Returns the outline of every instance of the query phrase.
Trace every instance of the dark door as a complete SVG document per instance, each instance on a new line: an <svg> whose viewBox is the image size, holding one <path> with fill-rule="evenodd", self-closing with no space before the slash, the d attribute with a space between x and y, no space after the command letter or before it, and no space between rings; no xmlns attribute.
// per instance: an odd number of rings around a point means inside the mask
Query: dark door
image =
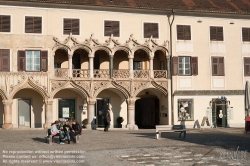
<svg viewBox="0 0 250 166"><path fill-rule="evenodd" d="M97 99L96 106L95 117L96 115L96 123L97 127L104 127L104 121L106 110L109 109L109 100L108 98L104 98L102 99Z"/></svg>
<svg viewBox="0 0 250 166"><path fill-rule="evenodd" d="M213 101L212 109L212 113L213 125L216 127L227 127L227 109L226 100L216 99L214 100Z"/></svg>
<svg viewBox="0 0 250 166"><path fill-rule="evenodd" d="M76 118L75 115L76 115L75 108L75 99L59 99L59 107L58 114L59 118L64 118L70 120L70 119L74 119Z"/></svg>
<svg viewBox="0 0 250 166"><path fill-rule="evenodd" d="M19 123L18 122L20 128L21 127L30 127L31 122L30 121L30 116L31 112L30 107L31 109L31 104L30 100L25 99L21 99L19 100L18 101L18 107L19 121L18 119Z"/></svg>

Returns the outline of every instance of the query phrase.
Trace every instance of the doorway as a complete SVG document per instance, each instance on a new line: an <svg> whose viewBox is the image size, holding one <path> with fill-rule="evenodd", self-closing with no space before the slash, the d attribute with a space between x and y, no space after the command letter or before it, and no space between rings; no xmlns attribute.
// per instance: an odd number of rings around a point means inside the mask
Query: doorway
<svg viewBox="0 0 250 166"><path fill-rule="evenodd" d="M227 103L228 101L221 99L213 99L212 102L212 118L213 126L216 127L227 127Z"/></svg>
<svg viewBox="0 0 250 166"><path fill-rule="evenodd" d="M75 115L76 114L75 109L75 99L59 99L58 104L59 104L58 111L58 117L60 118L64 118L68 120L71 120L76 118Z"/></svg>
<svg viewBox="0 0 250 166"><path fill-rule="evenodd" d="M149 96L147 97L146 97L136 100L135 105L135 119L136 125L140 128L145 128L150 129L155 128L155 125L159 125L160 120L159 115L159 100L157 97L153 96Z"/></svg>
<svg viewBox="0 0 250 166"><path fill-rule="evenodd" d="M18 102L18 123L19 127L29 127L30 129L31 122L31 118L30 120L31 114L31 100L29 99L19 99Z"/></svg>
<svg viewBox="0 0 250 166"><path fill-rule="evenodd" d="M104 120L107 109L109 109L109 106L110 102L108 98L99 98L96 103L95 110L96 121L96 125L99 129L99 127L102 128L104 127Z"/></svg>

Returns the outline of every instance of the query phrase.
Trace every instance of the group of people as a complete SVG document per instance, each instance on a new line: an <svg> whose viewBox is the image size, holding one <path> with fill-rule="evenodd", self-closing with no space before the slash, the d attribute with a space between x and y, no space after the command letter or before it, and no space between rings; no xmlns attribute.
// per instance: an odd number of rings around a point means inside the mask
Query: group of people
<svg viewBox="0 0 250 166"><path fill-rule="evenodd" d="M81 136L82 129L78 122L76 120L72 120L72 125L71 127L69 121L66 121L64 125L63 126L59 120L56 120L55 123L52 124L51 129L51 135L54 136L59 136L59 140L60 144L64 144L63 142L67 136L68 143L70 143L70 139L72 139L75 143L76 141L76 137L79 133Z"/></svg>

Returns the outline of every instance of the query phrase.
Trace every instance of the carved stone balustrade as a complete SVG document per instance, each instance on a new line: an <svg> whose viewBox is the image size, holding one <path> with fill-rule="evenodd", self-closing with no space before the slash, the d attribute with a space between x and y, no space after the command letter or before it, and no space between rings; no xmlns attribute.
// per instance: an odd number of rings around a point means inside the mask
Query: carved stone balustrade
<svg viewBox="0 0 250 166"><path fill-rule="evenodd" d="M165 70L154 70L154 78L165 78L166 80L167 76L167 71Z"/></svg>
<svg viewBox="0 0 250 166"><path fill-rule="evenodd" d="M93 70L94 79L95 78L102 78L109 79L110 77L110 70L108 69L104 69L96 70L97 69Z"/></svg>
<svg viewBox="0 0 250 166"><path fill-rule="evenodd" d="M90 78L90 70L86 69L72 69L72 75L73 77L82 78Z"/></svg>
<svg viewBox="0 0 250 166"><path fill-rule="evenodd" d="M66 68L55 68L54 71L55 77L61 77L65 78L68 77L68 69Z"/></svg>
<svg viewBox="0 0 250 166"><path fill-rule="evenodd" d="M113 78L129 78L129 70L127 69L121 69L117 70L113 70Z"/></svg>
<svg viewBox="0 0 250 166"><path fill-rule="evenodd" d="M145 79L149 78L149 72L150 74L149 70L135 70L133 71L134 73L134 78L138 78Z"/></svg>

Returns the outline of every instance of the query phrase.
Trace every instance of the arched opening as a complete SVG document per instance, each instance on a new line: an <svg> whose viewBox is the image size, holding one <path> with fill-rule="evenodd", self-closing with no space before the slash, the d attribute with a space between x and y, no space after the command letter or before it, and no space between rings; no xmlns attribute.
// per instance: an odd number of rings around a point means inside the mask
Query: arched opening
<svg viewBox="0 0 250 166"><path fill-rule="evenodd" d="M74 53L72 59L72 67L73 77L81 77L88 78L89 62L88 52L86 50L82 49L77 49Z"/></svg>
<svg viewBox="0 0 250 166"><path fill-rule="evenodd" d="M54 62L55 74L56 77L67 77L68 75L68 67L69 69L68 62L68 54L66 50L62 49L57 49L59 50L56 50L54 58Z"/></svg>
<svg viewBox="0 0 250 166"><path fill-rule="evenodd" d="M128 55L125 51L121 50L119 50L115 52L113 62L113 77L116 78L129 78L129 62Z"/></svg>
<svg viewBox="0 0 250 166"><path fill-rule="evenodd" d="M99 50L95 52L94 61L94 77L97 78L110 78L109 63L109 57L108 53L103 50Z"/></svg>
<svg viewBox="0 0 250 166"><path fill-rule="evenodd" d="M108 108L109 109L112 111L110 112L111 118L111 122L110 127L113 128L113 127L117 127L117 125L116 121L118 117L122 117L124 118L124 122L122 124L125 128L125 126L127 123L127 106L125 98L123 94L119 91L116 89L110 88L102 91L98 94L96 102L95 110L96 122L96 126L102 128L104 127L104 120L105 112Z"/></svg>
<svg viewBox="0 0 250 166"><path fill-rule="evenodd" d="M149 68L150 70L149 64L150 66L149 61L149 56L144 50L140 49L136 51L135 50L133 62L134 78L149 78Z"/></svg>
<svg viewBox="0 0 250 166"><path fill-rule="evenodd" d="M167 96L165 96L159 91L155 89L151 88L144 90L137 95L137 99L135 103L135 122L139 129L140 128L155 128L155 125L164 124L168 124L168 110L167 108L168 104L168 100Z"/></svg>
<svg viewBox="0 0 250 166"><path fill-rule="evenodd" d="M61 119L65 119L69 120L76 119L81 125L81 121L87 118L87 114L86 99L84 95L80 92L72 88L73 89L70 88L66 89L61 90L54 95L53 102L53 106L54 110L53 114L54 120Z"/></svg>
<svg viewBox="0 0 250 166"><path fill-rule="evenodd" d="M153 66L153 70L167 70L167 63L166 56L163 54L165 53L159 50L157 50L154 54Z"/></svg>
<svg viewBox="0 0 250 166"><path fill-rule="evenodd" d="M13 98L12 111L12 117L17 117L12 120L13 124L13 128L42 128L45 121L45 115L43 97L39 93L32 89L22 89L15 94Z"/></svg>

